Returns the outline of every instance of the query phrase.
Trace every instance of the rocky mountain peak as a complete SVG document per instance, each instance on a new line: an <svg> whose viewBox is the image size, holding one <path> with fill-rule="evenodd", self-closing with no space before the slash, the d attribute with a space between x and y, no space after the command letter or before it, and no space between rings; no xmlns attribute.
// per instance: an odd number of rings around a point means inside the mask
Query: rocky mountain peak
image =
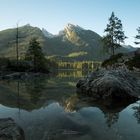
<svg viewBox="0 0 140 140"><path fill-rule="evenodd" d="M76 42L80 40L80 36L83 32L84 31L85 31L83 28L77 25L76 25L69 23L64 27L64 34L67 39L71 42L74 43L76 40Z"/></svg>
<svg viewBox="0 0 140 140"><path fill-rule="evenodd" d="M78 32L85 29L83 29L83 28L78 25L74 25L74 24L69 23L65 26L64 30L69 31L74 31Z"/></svg>
<svg viewBox="0 0 140 140"><path fill-rule="evenodd" d="M54 35L50 33L44 28L42 28L42 31L45 37L52 38L54 37Z"/></svg>

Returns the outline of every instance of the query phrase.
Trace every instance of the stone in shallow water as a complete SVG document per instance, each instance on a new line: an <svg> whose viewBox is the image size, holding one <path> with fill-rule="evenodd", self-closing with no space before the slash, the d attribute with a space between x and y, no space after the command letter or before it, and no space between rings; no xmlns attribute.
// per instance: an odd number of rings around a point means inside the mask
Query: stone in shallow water
<svg viewBox="0 0 140 140"><path fill-rule="evenodd" d="M5 119L0 119L0 140L25 140L24 135L24 133L22 129L15 123L13 119L9 118L3 118Z"/></svg>

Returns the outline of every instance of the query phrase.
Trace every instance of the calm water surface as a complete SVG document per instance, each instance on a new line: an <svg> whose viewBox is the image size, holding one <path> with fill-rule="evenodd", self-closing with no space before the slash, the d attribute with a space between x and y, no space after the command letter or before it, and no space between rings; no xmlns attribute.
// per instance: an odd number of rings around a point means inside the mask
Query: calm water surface
<svg viewBox="0 0 140 140"><path fill-rule="evenodd" d="M80 97L76 94L76 90L75 86L78 79L88 74L86 72L76 71L70 71L59 71L56 75L52 76L45 76L24 80L12 80L0 81L0 118L10 117L14 119L23 129L25 133L26 140L94 140L140 140L140 101L135 102L130 104L126 103L117 105L96 103L87 99Z"/></svg>

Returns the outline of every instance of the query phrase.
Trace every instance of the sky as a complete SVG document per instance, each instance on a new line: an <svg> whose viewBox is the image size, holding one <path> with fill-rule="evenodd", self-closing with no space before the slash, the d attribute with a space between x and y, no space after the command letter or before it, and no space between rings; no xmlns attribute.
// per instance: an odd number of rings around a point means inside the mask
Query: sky
<svg viewBox="0 0 140 140"><path fill-rule="evenodd" d="M16 23L18 22L20 26L27 24L41 28L45 28L48 31L54 34L56 34L61 30L69 23L83 27L83 28L92 30L96 32L100 35L105 35L104 30L105 29L108 22L108 19L113 11L114 11L116 16L122 21L125 33L125 34L128 38L126 41L126 45L130 44L131 45L136 46L133 42L135 41L134 37L137 33L136 29L140 24L140 0L0 0L0 30L3 30L8 28L12 28L16 27Z"/></svg>

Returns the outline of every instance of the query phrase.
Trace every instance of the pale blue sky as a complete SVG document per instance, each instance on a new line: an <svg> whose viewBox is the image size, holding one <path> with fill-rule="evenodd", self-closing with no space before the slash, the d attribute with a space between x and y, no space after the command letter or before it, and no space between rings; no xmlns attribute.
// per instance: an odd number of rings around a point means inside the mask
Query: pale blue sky
<svg viewBox="0 0 140 140"><path fill-rule="evenodd" d="M2 30L8 28L12 28L16 26L16 21L20 20L19 24L21 26L25 24L29 23L34 26L37 26L41 28L44 27L50 32L54 34L58 33L58 31L63 29L66 24L69 23L75 24L84 27L82 28L90 29L96 32L101 35L105 34L104 33L104 30L108 21L109 16L110 16L112 11L116 12L115 13L122 21L126 35L130 38L126 40L126 44L129 44L134 45L133 42L135 41L133 37L137 34L136 29L140 24L140 0L0 0L0 30Z"/></svg>

